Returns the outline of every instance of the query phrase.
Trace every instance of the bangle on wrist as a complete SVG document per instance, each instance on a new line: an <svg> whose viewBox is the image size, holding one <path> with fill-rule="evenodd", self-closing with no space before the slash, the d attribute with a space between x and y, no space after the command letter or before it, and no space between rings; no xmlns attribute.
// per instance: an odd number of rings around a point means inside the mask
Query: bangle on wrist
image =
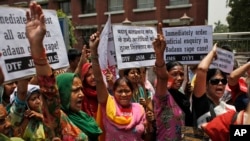
<svg viewBox="0 0 250 141"><path fill-rule="evenodd" d="M43 52L42 52L40 57L36 57L32 56L32 57L34 60L39 59L37 60L42 59L47 59L46 53L44 48L43 47Z"/></svg>
<svg viewBox="0 0 250 141"><path fill-rule="evenodd" d="M165 66L165 62L164 61L161 65L157 65L157 63L155 63L155 67L158 68L163 68Z"/></svg>
<svg viewBox="0 0 250 141"><path fill-rule="evenodd" d="M47 58L42 58L38 59L33 59L34 64L39 66L43 66L48 64L48 62Z"/></svg>

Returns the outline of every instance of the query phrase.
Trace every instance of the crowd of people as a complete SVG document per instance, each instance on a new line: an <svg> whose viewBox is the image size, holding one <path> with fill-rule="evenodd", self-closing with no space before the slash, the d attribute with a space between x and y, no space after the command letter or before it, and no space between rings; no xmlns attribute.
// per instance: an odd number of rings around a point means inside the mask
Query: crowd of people
<svg viewBox="0 0 250 141"><path fill-rule="evenodd" d="M89 41L89 53L84 45L82 52L75 49L68 50L69 68L63 73L57 74L47 61L46 52L43 45L43 41L46 31L44 16L41 6L34 2L30 2L29 9L26 14L27 21L26 26L26 35L30 45L31 53L35 66L36 74L30 78L24 78L14 82L4 83L4 79L5 75L0 67L0 81L1 85L0 92L0 140L23 140L36 141L40 140L57 141L178 141L183 140L182 131L182 126L197 127L203 130L209 137L212 141L225 141L229 140L229 130L230 124L246 124L250 124L250 120L249 116L250 112L248 87L250 71L250 62L234 69L230 74L224 72L219 69L210 69L209 66L216 57L217 44L214 45L212 49L201 61L198 65L194 65L192 72L192 77L185 76L185 72L184 65L177 61L164 62L164 53L166 49L166 41L162 32L162 26L160 22L157 28L157 36L152 43L155 53L156 59L154 68L155 78L155 83L153 86L147 79L147 68L130 68L122 70L122 74L118 78L109 71L104 74L100 67L98 57L98 47L101 33L97 32L92 34ZM221 98L228 93L231 95L231 99L226 101ZM232 123L231 120L236 114L236 120ZM187 82L185 77L189 77Z"/></svg>

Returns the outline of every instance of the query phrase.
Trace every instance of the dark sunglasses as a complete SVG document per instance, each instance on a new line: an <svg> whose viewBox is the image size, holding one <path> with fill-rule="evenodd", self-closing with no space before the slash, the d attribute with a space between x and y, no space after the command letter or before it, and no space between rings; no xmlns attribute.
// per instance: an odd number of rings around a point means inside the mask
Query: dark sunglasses
<svg viewBox="0 0 250 141"><path fill-rule="evenodd" d="M223 85L226 85L227 83L227 79L210 79L209 83L210 81L210 84L214 85L218 85L221 81Z"/></svg>

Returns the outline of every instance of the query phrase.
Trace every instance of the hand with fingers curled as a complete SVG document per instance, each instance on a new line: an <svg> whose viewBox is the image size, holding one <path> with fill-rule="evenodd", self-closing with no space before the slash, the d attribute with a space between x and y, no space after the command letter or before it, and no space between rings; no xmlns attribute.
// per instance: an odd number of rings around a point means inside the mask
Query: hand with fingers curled
<svg viewBox="0 0 250 141"><path fill-rule="evenodd" d="M42 114L32 110L26 110L24 114L26 116L24 117L31 118L35 118L39 120L43 121L43 115Z"/></svg>
<svg viewBox="0 0 250 141"><path fill-rule="evenodd" d="M92 53L91 51L91 55L96 55L97 53L97 49L99 44L100 36L99 38L100 34L101 33L97 32L95 33L90 36L89 45L91 49Z"/></svg>
<svg viewBox="0 0 250 141"><path fill-rule="evenodd" d="M154 114L153 111L149 110L146 112L146 117L147 121L152 122L155 120Z"/></svg>
<svg viewBox="0 0 250 141"><path fill-rule="evenodd" d="M147 105L146 100L143 98L141 98L140 97L139 102L143 107L146 107Z"/></svg>

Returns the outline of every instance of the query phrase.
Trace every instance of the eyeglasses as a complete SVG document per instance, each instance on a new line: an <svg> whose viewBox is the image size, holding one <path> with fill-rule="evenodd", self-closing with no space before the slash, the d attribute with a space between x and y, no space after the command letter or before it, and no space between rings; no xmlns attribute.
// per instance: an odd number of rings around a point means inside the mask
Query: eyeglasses
<svg viewBox="0 0 250 141"><path fill-rule="evenodd" d="M227 79L210 79L209 83L210 81L210 84L214 85L218 85L220 82L224 85L228 84L227 83Z"/></svg>

